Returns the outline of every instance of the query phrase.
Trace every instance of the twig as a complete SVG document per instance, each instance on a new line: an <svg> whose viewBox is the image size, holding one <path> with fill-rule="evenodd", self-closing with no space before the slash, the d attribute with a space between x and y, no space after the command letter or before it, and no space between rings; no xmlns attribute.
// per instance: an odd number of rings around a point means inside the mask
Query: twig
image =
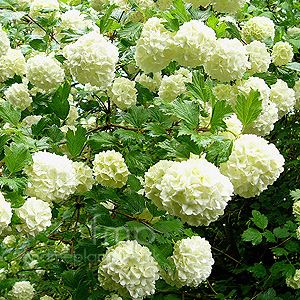
<svg viewBox="0 0 300 300"><path fill-rule="evenodd" d="M214 247L212 247L212 249L217 251L223 254L234 261L240 265L241 265L241 262L240 262L231 256L221 250L218 249Z"/></svg>

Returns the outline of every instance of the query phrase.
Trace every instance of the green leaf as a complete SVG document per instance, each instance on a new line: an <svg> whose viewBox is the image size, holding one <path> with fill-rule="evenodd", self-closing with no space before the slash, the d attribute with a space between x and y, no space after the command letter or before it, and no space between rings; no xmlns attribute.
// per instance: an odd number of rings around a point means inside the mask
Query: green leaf
<svg viewBox="0 0 300 300"><path fill-rule="evenodd" d="M122 143L124 145L130 145L139 144L143 143L145 139L144 135L138 132L130 130L121 129L117 129L114 133L114 135L118 137L118 138Z"/></svg>
<svg viewBox="0 0 300 300"><path fill-rule="evenodd" d="M242 239L245 241L251 241L253 245L257 245L261 243L262 239L262 234L257 229L253 228L249 228L243 232Z"/></svg>
<svg viewBox="0 0 300 300"><path fill-rule="evenodd" d="M252 213L253 218L251 218L251 219L258 228L259 226L259 228L264 230L267 227L268 223L268 218L264 215L259 212L260 211L253 210Z"/></svg>
<svg viewBox="0 0 300 300"><path fill-rule="evenodd" d="M272 250L274 255L278 257L285 255L286 256L288 255L288 251L283 248L277 247L278 248L273 248Z"/></svg>
<svg viewBox="0 0 300 300"><path fill-rule="evenodd" d="M31 128L32 132L33 135L38 136L47 128L49 121L47 118L42 118L36 123L32 124Z"/></svg>
<svg viewBox="0 0 300 300"><path fill-rule="evenodd" d="M18 107L14 108L12 104L8 101L5 101L0 103L0 119L1 117L4 121L9 123L13 125L17 125L20 120L21 116L21 111Z"/></svg>
<svg viewBox="0 0 300 300"><path fill-rule="evenodd" d="M116 144L117 139L113 136L106 132L100 132L93 134L90 138L89 137L88 144L92 149L97 150L101 150L105 148L110 148Z"/></svg>
<svg viewBox="0 0 300 300"><path fill-rule="evenodd" d="M246 99L245 95L241 94L238 95L235 107L238 119L241 121L244 126L244 127L248 125L257 119L262 110L262 100L259 100L260 96L260 92L256 90L251 90L251 91L248 97Z"/></svg>
<svg viewBox="0 0 300 300"><path fill-rule="evenodd" d="M190 150L184 145L177 141L177 140L174 139L170 141L168 140L158 143L158 146L162 148L167 151L167 157L173 158L171 157L185 158L189 158L190 156Z"/></svg>
<svg viewBox="0 0 300 300"><path fill-rule="evenodd" d="M179 100L174 100L171 104L171 111L182 120L184 124L190 128L194 128L195 129L197 128L199 124L199 120L200 110L199 104L193 101L184 101L177 99Z"/></svg>
<svg viewBox="0 0 300 300"><path fill-rule="evenodd" d="M254 266L249 267L248 270L248 271L252 272L254 276L258 278L262 278L266 276L267 272L266 273L266 269L262 264L258 263L255 263Z"/></svg>
<svg viewBox="0 0 300 300"><path fill-rule="evenodd" d="M11 0L0 0L0 8L11 8L11 5L12 7L15 3L16 5L15 1Z"/></svg>
<svg viewBox="0 0 300 300"><path fill-rule="evenodd" d="M5 146L5 163L9 171L12 173L21 171L27 165L31 164L32 160L32 158L28 148L21 144L17 144L13 143L9 146L11 147Z"/></svg>
<svg viewBox="0 0 300 300"><path fill-rule="evenodd" d="M119 36L122 38L128 38L126 39L132 38L135 40L139 38L141 34L143 26L141 23L137 22L129 21L129 22L125 24L123 28L118 31Z"/></svg>
<svg viewBox="0 0 300 300"><path fill-rule="evenodd" d="M265 72L266 73L258 73L253 75L253 77L258 77L264 79L264 80L268 85L269 86L270 86L276 83L277 81L277 77L273 74Z"/></svg>
<svg viewBox="0 0 300 300"><path fill-rule="evenodd" d="M113 11L117 6L114 4L107 9L104 15L100 18L99 22L97 22L97 26L98 25L100 29L100 33L103 34L110 31L111 27L113 23L113 19L110 18Z"/></svg>
<svg viewBox="0 0 300 300"><path fill-rule="evenodd" d="M233 142L232 140L226 139L224 140L218 140L213 142L205 151L207 153L206 158L208 161L213 163L217 166L219 167L221 163L223 163L227 161L232 152Z"/></svg>
<svg viewBox="0 0 300 300"><path fill-rule="evenodd" d="M124 116L124 120L130 124L137 128L141 128L142 125L148 120L149 116L149 112L141 106L137 107L138 106L131 106L128 111Z"/></svg>
<svg viewBox="0 0 300 300"><path fill-rule="evenodd" d="M214 106L213 108L212 115L210 122L211 130L209 130L213 133L226 130L226 123L222 120L231 116L234 111L233 110L231 106L229 105L227 100L223 100L221 101L217 101Z"/></svg>
<svg viewBox="0 0 300 300"><path fill-rule="evenodd" d="M104 239L104 244L111 246L116 244L119 242L129 238L129 230L123 226L119 227L110 227L99 225L101 226L97 226L94 230L96 239Z"/></svg>
<svg viewBox="0 0 300 300"><path fill-rule="evenodd" d="M162 23L166 29L172 32L174 32L178 31L180 26L179 21L178 19L173 17L171 13L163 12L160 13L160 15L168 22L164 22Z"/></svg>
<svg viewBox="0 0 300 300"><path fill-rule="evenodd" d="M146 152L143 152L138 150L134 150L129 152L125 154L125 159L126 165L127 165L130 172L136 175L141 176L142 176L147 169L151 166L152 159L150 154Z"/></svg>
<svg viewBox="0 0 300 300"><path fill-rule="evenodd" d="M135 88L136 88L138 92L137 95L137 102L144 105L144 104L148 102L148 103L152 101L154 97L152 92L147 88L140 84L141 83L136 82L135 84Z"/></svg>
<svg viewBox="0 0 300 300"><path fill-rule="evenodd" d="M71 86L67 83L63 84L65 85L59 87L56 92L52 95L51 100L49 104L50 108L51 108L55 115L57 115L60 119L65 120L67 117L70 109L70 105L68 99L71 90Z"/></svg>
<svg viewBox="0 0 300 300"><path fill-rule="evenodd" d="M293 70L299 72L300 72L300 63L296 62L291 62L287 64L284 66L288 69Z"/></svg>
<svg viewBox="0 0 300 300"><path fill-rule="evenodd" d="M86 134L86 129L81 126L77 126L75 134L73 130L69 129L66 135L67 142L67 146L68 150L73 157L77 156L82 150L85 143L87 139Z"/></svg>
<svg viewBox="0 0 300 300"><path fill-rule="evenodd" d="M32 37L29 42L29 45L35 50L42 52L46 51L48 45L46 41L42 38L38 38L34 37L34 38Z"/></svg>
<svg viewBox="0 0 300 300"><path fill-rule="evenodd" d="M267 231L263 232L263 236L267 239L268 242L275 243L276 241L275 235L270 231L269 230L265 230Z"/></svg>
<svg viewBox="0 0 300 300"><path fill-rule="evenodd" d="M272 288L269 289L265 292L262 294L258 294L257 300L282 300L282 298L278 297L276 297L276 293L274 289Z"/></svg>
<svg viewBox="0 0 300 300"><path fill-rule="evenodd" d="M290 234L288 229L283 227L284 228L278 227L273 230L274 235L278 238L287 238Z"/></svg>
<svg viewBox="0 0 300 300"><path fill-rule="evenodd" d="M201 100L204 102L208 102L212 96L213 95L211 89L207 86L205 85L204 76L200 71L196 70L197 71L193 71L192 83L185 83L188 92L197 100Z"/></svg>
<svg viewBox="0 0 300 300"><path fill-rule="evenodd" d="M107 187L104 187L100 185L94 185L92 189L84 194L86 198L91 198L95 200L97 202L102 202L108 200L108 199L113 201L117 202L121 199L120 198L117 191L115 189Z"/></svg>
<svg viewBox="0 0 300 300"><path fill-rule="evenodd" d="M12 190L17 193L20 194L23 192L26 187L27 183L27 179L23 177L19 178L10 178L0 177L0 185L2 186L6 185L7 186Z"/></svg>
<svg viewBox="0 0 300 300"><path fill-rule="evenodd" d="M153 225L154 228L162 232L163 232L165 237L171 239L175 237L177 235L179 235L183 233L183 223L178 219L167 221L169 220L161 220L157 222Z"/></svg>
<svg viewBox="0 0 300 300"><path fill-rule="evenodd" d="M183 0L174 0L173 3L173 5L175 9L172 9L170 10L171 14L181 21L182 23L187 22L189 22L191 19L191 17L187 10L185 8L185 4Z"/></svg>
<svg viewBox="0 0 300 300"><path fill-rule="evenodd" d="M155 137L160 137L164 135L167 135L168 133L162 126L152 123L148 124L147 125L145 128L145 129L149 130L149 135Z"/></svg>
<svg viewBox="0 0 300 300"><path fill-rule="evenodd" d="M165 214L165 211L162 211L158 210L157 206L149 202L147 202L146 205L150 213L153 217L157 217L161 216Z"/></svg>
<svg viewBox="0 0 300 300"><path fill-rule="evenodd" d="M143 188L143 187L139 179L134 176L133 174L129 174L128 176L127 185L128 187L137 192Z"/></svg>
<svg viewBox="0 0 300 300"><path fill-rule="evenodd" d="M226 27L226 31L231 35L231 38L237 38L238 40L242 40L241 33L240 35L240 30L237 28L235 24L229 21L227 21L226 24L228 27L227 29Z"/></svg>
<svg viewBox="0 0 300 300"><path fill-rule="evenodd" d="M127 226L133 236L135 240L137 240L139 244L147 244L155 242L156 236L156 234L148 227L144 224L140 222L136 221L130 221L126 223Z"/></svg>
<svg viewBox="0 0 300 300"><path fill-rule="evenodd" d="M57 125L53 124L50 128L45 131L45 134L55 143L57 143L61 141L64 137L64 136L63 132L59 129Z"/></svg>
<svg viewBox="0 0 300 300"><path fill-rule="evenodd" d="M290 191L290 194L294 201L296 201L300 199L300 189L297 189L293 191Z"/></svg>
<svg viewBox="0 0 300 300"><path fill-rule="evenodd" d="M146 206L146 198L142 195L139 194L132 190L129 190L125 195L125 197L122 197L120 201L119 200L120 206L129 211L129 212L137 215L142 213L145 210Z"/></svg>
<svg viewBox="0 0 300 300"><path fill-rule="evenodd" d="M3 151L4 147L4 146L10 138L10 135L6 134L4 134L0 136L0 153Z"/></svg>

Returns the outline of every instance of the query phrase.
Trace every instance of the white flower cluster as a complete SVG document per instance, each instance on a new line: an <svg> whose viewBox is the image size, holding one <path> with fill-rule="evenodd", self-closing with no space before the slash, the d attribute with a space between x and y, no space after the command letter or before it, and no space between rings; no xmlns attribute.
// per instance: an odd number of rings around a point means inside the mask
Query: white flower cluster
<svg viewBox="0 0 300 300"><path fill-rule="evenodd" d="M247 0L213 0L213 6L216 11L223 13L236 13L239 9L243 8Z"/></svg>
<svg viewBox="0 0 300 300"><path fill-rule="evenodd" d="M56 0L35 0L31 3L30 7L30 11L29 13L31 17L34 17L39 16L44 14L40 12L42 11L41 10L49 9L54 10L59 10L59 2Z"/></svg>
<svg viewBox="0 0 300 300"><path fill-rule="evenodd" d="M174 39L173 41L174 34L166 29L163 24L163 20L156 17L153 17L148 19L143 28L142 33L136 44L135 57L136 62L137 66L141 68L145 73L158 72L167 67L172 59L174 50Z"/></svg>
<svg viewBox="0 0 300 300"><path fill-rule="evenodd" d="M18 230L27 234L28 236L33 237L37 235L51 225L51 220L52 216L51 209L49 203L39 200L34 197L27 199L23 206L15 210L22 223L22 224L17 226Z"/></svg>
<svg viewBox="0 0 300 300"><path fill-rule="evenodd" d="M192 158L188 160L180 162L173 162L168 168L168 163L162 163L158 166L151 167L145 175L145 192L147 197L160 208L162 208L172 215L180 217L183 221L193 226L208 225L212 222L217 220L224 212L224 210L233 193L233 187L228 178L222 175L217 167L203 158ZM157 171L157 183L152 187L147 186L154 180L154 176ZM166 172L162 175L164 168Z"/></svg>
<svg viewBox="0 0 300 300"><path fill-rule="evenodd" d="M10 47L10 42L6 33L2 28L0 24L0 58L1 56L6 54Z"/></svg>
<svg viewBox="0 0 300 300"><path fill-rule="evenodd" d="M155 283L159 276L158 271L159 273L158 265L152 256L150 251L147 247L139 245L135 239L134 241L121 241L116 245L108 248L99 265L98 276L99 281L102 287L107 290L117 291L122 297L127 297L129 296L133 299L140 300L147 296L154 294L155 290Z"/></svg>
<svg viewBox="0 0 300 300"><path fill-rule="evenodd" d="M149 76L144 73L142 74L138 74L135 79L135 81L139 83L150 90L152 92L157 92L161 84L162 79L161 74L161 72L155 72L157 73L153 73L153 78Z"/></svg>
<svg viewBox="0 0 300 300"><path fill-rule="evenodd" d="M109 92L111 99L120 109L125 110L129 108L136 103L137 97L137 90L135 87L135 82L123 77L119 77L115 79Z"/></svg>
<svg viewBox="0 0 300 300"><path fill-rule="evenodd" d="M284 160L283 156L279 152L277 148L272 144L270 144L264 139L255 135L246 134L239 136L241 137L234 141L233 149L228 161L220 165L220 172L229 178L234 187L234 193L245 198L253 197L258 195L268 187L266 186L273 184L283 170Z"/></svg>
<svg viewBox="0 0 300 300"><path fill-rule="evenodd" d="M59 203L67 199L68 196L74 193L78 184L75 168L73 166L72 161L65 156L61 156L51 153L40 151L32 154L33 164L24 168L25 173L28 175L29 181L26 190L26 195L37 198L50 203L53 201Z"/></svg>
<svg viewBox="0 0 300 300"><path fill-rule="evenodd" d="M176 49L176 54L175 60L181 65L187 67L194 67L202 65L208 60L208 54L213 51L214 46L216 39L215 31L211 28L205 25L202 21L196 20L192 20L184 23L179 29L174 37L174 41Z"/></svg>
<svg viewBox="0 0 300 300"><path fill-rule="evenodd" d="M118 48L106 39L103 35L96 32L95 30L82 36L74 43L64 47L63 52L67 59L66 63L72 75L78 81L83 84L89 83L100 88L105 88L110 85L114 78L115 66L118 60Z"/></svg>
<svg viewBox="0 0 300 300"><path fill-rule="evenodd" d="M300 241L300 227L299 225L296 231L296 235L298 240L299 239Z"/></svg>
<svg viewBox="0 0 300 300"><path fill-rule="evenodd" d="M9 292L7 295L8 296L8 300L30 300L33 298L34 294L34 288L29 281L18 281L20 282L16 282L13 287Z"/></svg>
<svg viewBox="0 0 300 300"><path fill-rule="evenodd" d="M6 229L10 223L11 222L12 214L11 204L10 203L6 201L2 193L0 191L0 236L2 232L2 231Z"/></svg>
<svg viewBox="0 0 300 300"><path fill-rule="evenodd" d="M270 37L273 41L275 34L275 26L274 22L270 19L266 17L262 16L257 16L250 19L243 25L241 35L242 33L243 40L249 43L251 42L251 38L253 38L256 40L261 41L265 38Z"/></svg>
<svg viewBox="0 0 300 300"><path fill-rule="evenodd" d="M119 188L123 187L126 183L128 178L129 172L121 153L117 152L114 150L109 150L96 154L93 163L93 171L97 182L106 187Z"/></svg>
<svg viewBox="0 0 300 300"><path fill-rule="evenodd" d="M239 40L235 38L236 39L221 38L216 41L214 45L214 49L209 53L207 62L204 66L205 70L213 79L217 79L222 82L228 82L233 80L240 79L244 74L247 69L250 65L247 54L247 50Z"/></svg>
<svg viewBox="0 0 300 300"><path fill-rule="evenodd" d="M247 45L246 46L246 50L248 51L249 59L251 66L249 69L249 71L251 75L257 73L262 73L267 71L271 62L271 57L265 44L259 41L254 40L254 41Z"/></svg>
<svg viewBox="0 0 300 300"><path fill-rule="evenodd" d="M92 189L93 184L95 183L95 179L93 177L93 170L88 166L82 162L73 162L72 165L76 172L76 178L78 182L75 192L81 194L91 189Z"/></svg>
<svg viewBox="0 0 300 300"><path fill-rule="evenodd" d="M271 84L270 100L274 103L275 103L278 109L278 115L280 119L282 117L293 110L293 108L296 103L295 92L294 90L288 87L287 83L280 79L278 79L276 83L272 85Z"/></svg>
<svg viewBox="0 0 300 300"><path fill-rule="evenodd" d="M295 289L300 289L300 269L297 269L294 275L295 276L293 276L286 278L286 283L288 287Z"/></svg>
<svg viewBox="0 0 300 300"><path fill-rule="evenodd" d="M2 243L5 248L12 248L16 242L16 237L13 235L9 235L7 236L3 239Z"/></svg>
<svg viewBox="0 0 300 300"><path fill-rule="evenodd" d="M294 88L292 89L294 89L296 102L294 107L299 110L300 108L300 79L298 79L295 84Z"/></svg>
<svg viewBox="0 0 300 300"><path fill-rule="evenodd" d="M34 124L38 122L39 122L42 117L43 116L35 115L31 115L26 117L22 120L22 126L26 127L24 128L29 128Z"/></svg>
<svg viewBox="0 0 300 300"><path fill-rule="evenodd" d="M64 80L65 73L59 62L55 58L50 56L46 56L45 54L38 54L28 59L26 66L26 78L33 84L37 87L46 91L57 88Z"/></svg>
<svg viewBox="0 0 300 300"><path fill-rule="evenodd" d="M176 268L175 273L171 270L167 273L162 272L162 276L167 283L173 286L176 285L176 287L180 288L183 286L197 287L201 282L206 280L210 275L212 270L212 266L214 263L214 259L212 258L211 247L208 241L198 236L193 236L193 237L180 240L175 243L174 248L173 255L169 258L174 264Z"/></svg>
<svg viewBox="0 0 300 300"><path fill-rule="evenodd" d="M1 56L0 65L0 80L1 82L5 81L10 78L14 77L14 75L19 75L21 76L25 74L25 66L26 64L25 59L23 55L20 50L13 49L9 49L6 54Z"/></svg>
<svg viewBox="0 0 300 300"><path fill-rule="evenodd" d="M12 103L14 107L19 107L22 111L29 107L32 101L32 99L30 96L29 91L27 85L26 85L22 83L15 83L7 89L4 93L7 100Z"/></svg>
<svg viewBox="0 0 300 300"><path fill-rule="evenodd" d="M299 201L295 201L293 204L292 211L293 209L293 215L296 217L300 217L300 199Z"/></svg>
<svg viewBox="0 0 300 300"><path fill-rule="evenodd" d="M271 57L273 62L276 66L280 66L285 65L290 62L291 62L294 55L292 45L287 42L278 41L273 47L272 53Z"/></svg>

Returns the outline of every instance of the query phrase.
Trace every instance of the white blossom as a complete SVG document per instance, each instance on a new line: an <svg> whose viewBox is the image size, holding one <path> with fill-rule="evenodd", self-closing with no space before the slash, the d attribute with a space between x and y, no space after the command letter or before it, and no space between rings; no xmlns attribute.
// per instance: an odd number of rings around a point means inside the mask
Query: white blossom
<svg viewBox="0 0 300 300"><path fill-rule="evenodd" d="M135 81L139 83L150 90L152 92L157 92L161 84L162 79L161 72L155 72L157 73L153 73L153 78L144 73L142 74L138 74L135 79Z"/></svg>
<svg viewBox="0 0 300 300"><path fill-rule="evenodd" d="M88 166L82 162L73 162L72 164L76 172L76 178L79 183L76 188L76 193L80 193L81 194L91 189L92 189L92 187L95 182L95 180L93 176L93 170Z"/></svg>
<svg viewBox="0 0 300 300"><path fill-rule="evenodd" d="M7 228L11 221L12 215L12 211L10 202L7 202L4 197L2 193L0 191L0 236L3 231L3 230Z"/></svg>
<svg viewBox="0 0 300 300"><path fill-rule="evenodd" d="M5 248L12 248L16 242L16 237L13 235L9 235L7 236L3 239L2 243Z"/></svg>
<svg viewBox="0 0 300 300"><path fill-rule="evenodd" d="M0 58L3 54L4 56L10 48L10 42L6 33L2 28L0 24Z"/></svg>
<svg viewBox="0 0 300 300"><path fill-rule="evenodd" d="M277 66L282 66L292 61L293 55L294 57L293 49L292 45L287 42L278 41L273 47L271 58L272 58L272 62Z"/></svg>
<svg viewBox="0 0 300 300"><path fill-rule="evenodd" d="M295 276L293 276L286 278L286 282L287 286L293 289L300 289L300 269L297 269L294 275Z"/></svg>
<svg viewBox="0 0 300 300"><path fill-rule="evenodd" d="M8 295L8 300L30 300L33 298L34 294L34 288L29 281L20 281L15 283L12 289L8 292L7 297Z"/></svg>
<svg viewBox="0 0 300 300"><path fill-rule="evenodd" d="M41 10L48 9L55 10L53 11L58 11L59 9L59 2L56 0L33 0L33 1L30 6L30 11L29 13L31 17L34 17L43 15L43 13L41 13Z"/></svg>
<svg viewBox="0 0 300 300"><path fill-rule="evenodd" d="M293 203L292 211L293 209L293 215L296 217L300 217L300 200L296 201Z"/></svg>
<svg viewBox="0 0 300 300"><path fill-rule="evenodd" d="M294 87L293 90L294 88L296 102L294 107L299 110L300 108L300 79L298 79L295 83Z"/></svg>
<svg viewBox="0 0 300 300"><path fill-rule="evenodd" d="M32 101L32 99L30 96L29 91L27 85L26 85L22 83L15 83L9 87L4 93L8 101L12 103L14 107L19 107L22 111L29 107Z"/></svg>

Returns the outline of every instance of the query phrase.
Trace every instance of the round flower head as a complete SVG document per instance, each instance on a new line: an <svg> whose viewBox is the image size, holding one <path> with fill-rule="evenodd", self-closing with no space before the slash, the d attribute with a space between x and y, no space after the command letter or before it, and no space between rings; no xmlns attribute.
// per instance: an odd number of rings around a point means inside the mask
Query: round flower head
<svg viewBox="0 0 300 300"><path fill-rule="evenodd" d="M30 6L30 11L29 13L31 17L33 17L45 15L45 14L40 11L42 10L47 10L49 9L54 11L58 11L59 9L59 2L56 0L33 0L33 1Z"/></svg>
<svg viewBox="0 0 300 300"><path fill-rule="evenodd" d="M205 70L213 79L217 79L222 82L227 82L241 78L244 74L247 69L250 65L248 61L247 50L239 40L235 39L221 38L216 41L213 50L209 53L207 62L204 66Z"/></svg>
<svg viewBox="0 0 300 300"><path fill-rule="evenodd" d="M126 183L128 178L129 172L121 153L117 152L114 150L107 150L107 151L96 154L93 163L93 171L97 182L106 187L119 188L123 187Z"/></svg>
<svg viewBox="0 0 300 300"><path fill-rule="evenodd" d="M43 231L51 225L51 220L52 216L51 209L49 203L39 200L34 197L27 199L23 206L15 210L22 223L22 224L17 227L18 230L27 234L28 236L33 237Z"/></svg>
<svg viewBox="0 0 300 300"><path fill-rule="evenodd" d="M115 66L118 60L118 51L117 47L107 40L103 35L96 32L96 30L82 36L74 43L66 46L62 51L67 59L66 63L72 75L79 82L83 84L89 83L100 88L105 88L109 86L114 78Z"/></svg>
<svg viewBox="0 0 300 300"><path fill-rule="evenodd" d="M139 83L150 90L151 92L155 93L159 88L161 84L162 79L161 72L155 72L157 73L153 73L153 78L149 76L144 73L142 74L138 74L135 79L135 81Z"/></svg>
<svg viewBox="0 0 300 300"><path fill-rule="evenodd" d="M294 88L296 102L294 107L296 107L294 108L300 110L300 79L298 79L295 84L293 90Z"/></svg>
<svg viewBox="0 0 300 300"><path fill-rule="evenodd" d="M270 19L266 17L262 16L257 16L250 19L246 22L242 28L242 32L241 33L244 41L245 41L250 44L252 38L259 41L263 41L263 39L269 37L273 40L275 35L275 27L274 22Z"/></svg>
<svg viewBox="0 0 300 300"><path fill-rule="evenodd" d="M151 295L155 293L155 283L159 276L158 271L159 273L158 265L152 256L150 251L147 247L139 245L137 241L121 241L116 245L108 248L108 249L99 265L98 278L101 286L106 290L116 291L123 297L129 297L133 299L140 300L147 296Z"/></svg>
<svg viewBox="0 0 300 300"><path fill-rule="evenodd" d="M12 103L14 107L19 107L22 111L29 107L32 101L32 99L30 96L29 91L27 85L26 85L22 83L15 83L7 89L4 93L8 101Z"/></svg>
<svg viewBox="0 0 300 300"><path fill-rule="evenodd" d="M8 236L7 236L3 239L2 243L5 248L12 248L16 242L16 237L14 235L10 235Z"/></svg>
<svg viewBox="0 0 300 300"><path fill-rule="evenodd" d="M202 65L206 62L208 58L208 54L213 50L216 39L215 31L211 28L205 25L202 21L196 20L192 20L184 23L179 29L174 37L174 41L177 52L176 51L177 55L175 59L180 65L188 67L196 67Z"/></svg>
<svg viewBox="0 0 300 300"><path fill-rule="evenodd" d="M156 17L152 17L145 22L140 38L136 41L135 58L137 66L141 68L145 73L158 72L167 67L172 60L174 49L174 39L173 41L174 34L166 29L163 24L164 20Z"/></svg>
<svg viewBox="0 0 300 300"><path fill-rule="evenodd" d="M281 42L277 42L273 47L272 56L271 54L272 61L276 66L280 66L285 65L290 62L291 62L294 55L292 45L287 42L285 42L279 41Z"/></svg>
<svg viewBox="0 0 300 300"><path fill-rule="evenodd" d="M210 275L212 270L212 266L214 263L214 259L212 258L211 247L208 241L198 236L193 236L193 237L180 240L175 243L174 248L173 255L169 259L173 262L176 267L175 274L171 269L167 274L162 272L163 279L169 284L173 286L176 285L176 287L180 288L183 286L197 287L201 282L206 280Z"/></svg>
<svg viewBox="0 0 300 300"><path fill-rule="evenodd" d="M216 97L216 100L220 100L218 101L224 100L228 100L230 105L234 108L235 104L238 94L238 92L235 86L231 86L230 84L217 84L213 89L213 91Z"/></svg>
<svg viewBox="0 0 300 300"><path fill-rule="evenodd" d="M12 214L11 204L5 200L5 199L2 193L0 191L0 236L2 232L2 231L7 228L7 227L10 223L11 222Z"/></svg>
<svg viewBox="0 0 300 300"><path fill-rule="evenodd" d="M119 77L115 79L111 88L109 91L109 96L110 94L111 99L120 109L125 110L129 108L136 103L137 97L137 90L135 87L135 82L123 77Z"/></svg>
<svg viewBox="0 0 300 300"><path fill-rule="evenodd" d="M0 24L0 58L1 56L6 54L10 47L10 42L5 31L2 28Z"/></svg>
<svg viewBox="0 0 300 300"><path fill-rule="evenodd" d="M238 139L234 141L233 149L228 161L220 165L220 169L221 173L228 177L234 186L234 193L245 198L253 197L258 195L263 191L267 189L267 186L273 184L283 170L284 160L283 156L279 152L275 145L269 143L264 139L255 135L245 134Z"/></svg>
<svg viewBox="0 0 300 300"><path fill-rule="evenodd" d="M293 289L300 289L300 271L299 269L295 272L294 276L293 276L286 278L286 282L287 286Z"/></svg>
<svg viewBox="0 0 300 300"><path fill-rule="evenodd" d="M247 51L248 51L249 59L251 66L249 67L249 71L251 75L252 75L256 73L262 73L267 71L271 62L271 57L265 44L259 41L256 41L256 40L245 46Z"/></svg>
<svg viewBox="0 0 300 300"><path fill-rule="evenodd" d="M25 59L23 55L20 50L13 49L9 49L5 55L1 56L0 65L0 81L2 82L14 77L14 75L18 75L23 76L25 73L25 66L26 64Z"/></svg>
<svg viewBox="0 0 300 300"><path fill-rule="evenodd" d="M288 87L287 83L280 79L278 79L276 83L272 85L271 86L270 100L275 103L278 109L278 114L279 118L283 117L283 116L292 111L295 104L296 103L295 92L294 90Z"/></svg>
<svg viewBox="0 0 300 300"><path fill-rule="evenodd" d="M212 222L217 220L224 212L224 210L233 193L233 187L228 178L222 175L217 167L203 158L198 159L192 158L186 161L175 162L167 169L162 179L159 187L161 190L160 196L163 208L170 214L181 218L183 222L187 222L189 225L196 226L203 225L207 226Z"/></svg>
<svg viewBox="0 0 300 300"><path fill-rule="evenodd" d="M53 201L59 203L67 199L69 195L74 193L78 184L76 177L76 172L71 160L70 160L65 156L61 156L51 153L39 151L33 154L33 164L24 168L25 173L28 175L29 181L26 189L26 193L28 196L35 197L44 201L49 202Z"/></svg>
<svg viewBox="0 0 300 300"><path fill-rule="evenodd" d="M93 170L88 166L82 162L72 162L73 166L76 172L76 176L77 180L79 183L76 188L76 193L80 193L81 194L91 189L95 181L95 180L93 177Z"/></svg>
<svg viewBox="0 0 300 300"><path fill-rule="evenodd" d="M151 167L149 169L145 174L144 188L145 190L145 196L151 200L159 209L163 210L164 208L162 204L162 201L160 197L161 189L161 182L164 175L167 170L173 163L172 161L164 160L160 160L160 161Z"/></svg>
<svg viewBox="0 0 300 300"><path fill-rule="evenodd" d="M295 201L293 204L293 209L292 207L293 211L293 215L296 217L300 217L300 199L299 201Z"/></svg>
<svg viewBox="0 0 300 300"><path fill-rule="evenodd" d="M8 300L30 300L33 298L34 294L34 290L33 285L31 285L29 281L18 281L20 282L16 282L13 287L12 290L10 290L7 296L8 296Z"/></svg>
<svg viewBox="0 0 300 300"><path fill-rule="evenodd" d="M240 9L244 7L247 0L213 0L213 6L216 11L223 13L235 13Z"/></svg>
<svg viewBox="0 0 300 300"><path fill-rule="evenodd" d="M29 58L26 65L26 76L29 81L37 87L46 91L57 88L64 80L65 75L64 71L61 67L59 62L54 58L50 56L47 56L43 54L38 54L33 57Z"/></svg>

